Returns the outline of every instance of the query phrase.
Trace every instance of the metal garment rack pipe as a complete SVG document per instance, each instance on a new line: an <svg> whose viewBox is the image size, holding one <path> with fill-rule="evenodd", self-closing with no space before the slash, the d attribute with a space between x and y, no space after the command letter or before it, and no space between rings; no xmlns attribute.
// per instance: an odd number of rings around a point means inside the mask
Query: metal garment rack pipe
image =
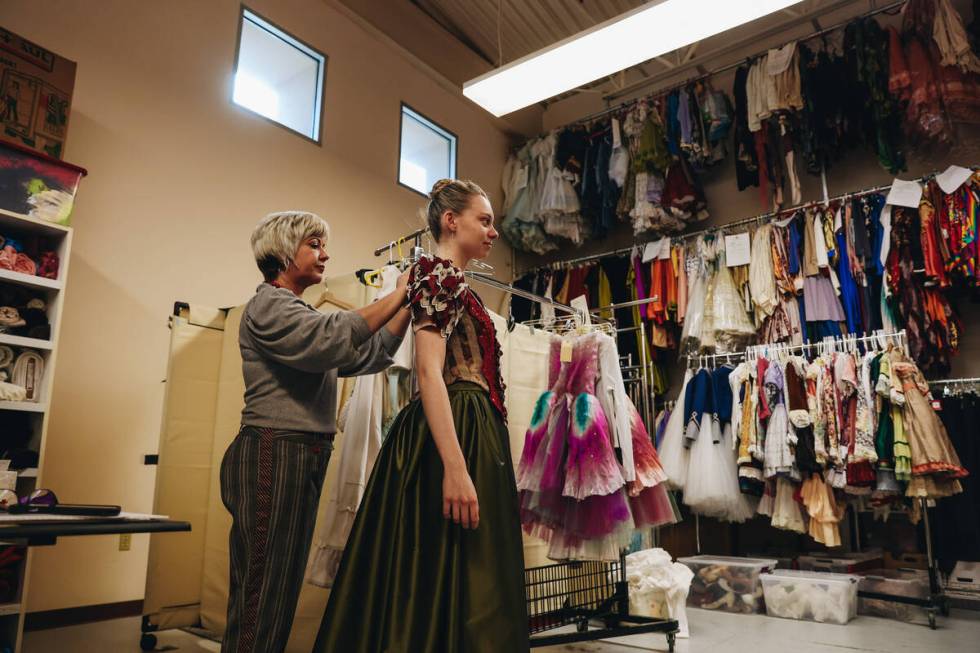
<svg viewBox="0 0 980 653"><path fill-rule="evenodd" d="M419 239L429 231L428 226L401 237L385 245L374 250L374 255L378 256L408 241Z"/></svg>
<svg viewBox="0 0 980 653"><path fill-rule="evenodd" d="M465 271L464 275L468 278L501 291L533 301L543 304L550 305L567 313L574 315L580 315L581 311L573 307L556 301L550 298L544 297L499 281L477 272L469 271Z"/></svg>
<svg viewBox="0 0 980 653"><path fill-rule="evenodd" d="M670 236L672 242L685 241L699 237L713 232L726 231L754 223L760 222L805 209L821 205L826 205L832 202L865 195L890 189L891 183L837 195L824 200L811 201L776 211L765 213L697 231ZM557 261L525 270L523 275L537 270L563 268L608 257L629 254L637 248L659 239L635 243L631 246L596 254L561 261ZM938 173L934 172L909 181L924 182L934 177Z"/></svg>
<svg viewBox="0 0 980 653"><path fill-rule="evenodd" d="M943 379L928 381L929 385L948 385L961 384L980 383L980 377L965 377L963 378L957 378Z"/></svg>
<svg viewBox="0 0 980 653"><path fill-rule="evenodd" d="M683 87L723 73L743 65L746 61L761 56L764 52L758 53L712 70L656 90L640 98L632 99L579 119L570 124L583 123L626 108L645 99L657 98ZM780 48L791 42L800 42L814 39L844 27L852 21L859 20L890 11L903 5L909 0L900 0L869 11L837 23L829 27L819 29L807 35L784 43L775 48ZM676 74L676 70L672 69L649 78L635 82L621 89L616 90L604 96L603 100L607 101L622 97L659 81L665 77ZM714 57L726 55L731 49L727 48L713 54ZM828 10L841 9L852 3L843 2ZM754 35L753 40L761 39L766 35ZM786 27L780 26L776 33L786 31ZM809 21L816 22L820 17L814 16ZM741 50L742 44L736 47Z"/></svg>

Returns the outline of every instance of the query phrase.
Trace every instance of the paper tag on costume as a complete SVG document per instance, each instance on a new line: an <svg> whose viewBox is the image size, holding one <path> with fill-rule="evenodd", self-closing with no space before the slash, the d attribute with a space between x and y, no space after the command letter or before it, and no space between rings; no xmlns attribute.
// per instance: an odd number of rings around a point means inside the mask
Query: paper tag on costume
<svg viewBox="0 0 980 653"><path fill-rule="evenodd" d="M6 489L12 491L16 491L17 472L11 471L2 471L0 474L0 490Z"/></svg>
<svg viewBox="0 0 980 653"><path fill-rule="evenodd" d="M795 52L796 43L793 42L779 49L769 49L766 61L766 71L768 75L773 76L783 73L789 66Z"/></svg>
<svg viewBox="0 0 980 653"><path fill-rule="evenodd" d="M617 118L613 118L611 121L612 136L613 142L613 147L617 148L621 147L621 139L620 124Z"/></svg>
<svg viewBox="0 0 980 653"><path fill-rule="evenodd" d="M894 179L886 200L886 204L914 208L918 208L922 195L922 188L918 182L901 180L896 178Z"/></svg>
<svg viewBox="0 0 980 653"><path fill-rule="evenodd" d="M942 410L942 405L940 401L938 400L932 400L931 404L933 409L933 410L938 412Z"/></svg>
<svg viewBox="0 0 980 653"><path fill-rule="evenodd" d="M580 311L579 315L582 324L587 325L591 324L587 299L586 295L581 295L571 300L570 305L571 307Z"/></svg>
<svg viewBox="0 0 980 653"><path fill-rule="evenodd" d="M750 264L750 250L751 246L749 233L738 234L725 236L726 263L728 267L735 267Z"/></svg>
<svg viewBox="0 0 980 653"><path fill-rule="evenodd" d="M973 171L969 169L954 165L950 165L944 172L936 176L936 181L945 194L951 194L955 191L972 176Z"/></svg>
<svg viewBox="0 0 980 653"><path fill-rule="evenodd" d="M520 190L526 187L528 182L528 166L521 166L518 171L515 177L515 186L516 190Z"/></svg>
<svg viewBox="0 0 980 653"><path fill-rule="evenodd" d="M568 363L572 361L573 355L573 345L571 340L564 340L561 345L560 354L560 362L564 363Z"/></svg>
<svg viewBox="0 0 980 653"><path fill-rule="evenodd" d="M643 263L647 263L655 259L661 258L668 258L670 254L669 238L663 238L656 241L648 242L644 248L642 260ZM664 255L664 251L666 251L666 256Z"/></svg>

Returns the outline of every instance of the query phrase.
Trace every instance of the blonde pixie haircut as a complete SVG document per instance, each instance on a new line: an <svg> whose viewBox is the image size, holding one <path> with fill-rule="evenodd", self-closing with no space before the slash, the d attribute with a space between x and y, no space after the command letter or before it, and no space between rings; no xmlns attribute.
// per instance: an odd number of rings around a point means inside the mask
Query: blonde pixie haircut
<svg viewBox="0 0 980 653"><path fill-rule="evenodd" d="M315 213L303 211L286 211L268 214L260 220L251 234L251 245L257 265L266 281L273 281L282 271L286 270L302 243L309 238L329 239L329 226L326 221Z"/></svg>

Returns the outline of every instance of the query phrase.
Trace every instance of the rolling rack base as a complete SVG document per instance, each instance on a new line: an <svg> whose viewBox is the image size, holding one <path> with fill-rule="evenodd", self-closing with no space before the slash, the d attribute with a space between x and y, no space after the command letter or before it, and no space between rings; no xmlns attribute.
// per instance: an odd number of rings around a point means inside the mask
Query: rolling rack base
<svg viewBox="0 0 980 653"><path fill-rule="evenodd" d="M658 632L665 633L670 653L674 651L678 625L676 620L629 615L629 600L625 554L621 554L618 562L566 562L525 569L525 586L529 618L530 644L532 648ZM547 634L540 633L569 625L576 625L576 632ZM604 627L590 628L590 622L600 622Z"/></svg>

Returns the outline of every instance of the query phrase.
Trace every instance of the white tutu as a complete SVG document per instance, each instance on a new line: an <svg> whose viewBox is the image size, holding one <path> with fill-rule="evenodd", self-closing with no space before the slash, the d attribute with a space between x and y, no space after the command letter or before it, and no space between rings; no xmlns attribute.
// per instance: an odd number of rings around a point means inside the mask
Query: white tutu
<svg viewBox="0 0 980 653"><path fill-rule="evenodd" d="M658 452L660 459L661 465L668 478L667 482L670 489L683 491L687 480L689 456L690 450L684 446L684 433L687 420L684 399L687 387L693 376L692 370L688 369L685 374L683 382L674 408L670 415Z"/></svg>
<svg viewBox="0 0 980 653"><path fill-rule="evenodd" d="M699 353L701 346L701 336L704 319L704 309L706 286L706 276L703 269L688 270L688 299L686 312L680 340L680 353Z"/></svg>
<svg viewBox="0 0 980 653"><path fill-rule="evenodd" d="M740 492L730 423L724 426L721 442L713 442L713 417L706 412L702 417L701 428L698 438L691 448L688 471L683 500L696 513L732 522L742 522L751 519L756 509L748 497Z"/></svg>

